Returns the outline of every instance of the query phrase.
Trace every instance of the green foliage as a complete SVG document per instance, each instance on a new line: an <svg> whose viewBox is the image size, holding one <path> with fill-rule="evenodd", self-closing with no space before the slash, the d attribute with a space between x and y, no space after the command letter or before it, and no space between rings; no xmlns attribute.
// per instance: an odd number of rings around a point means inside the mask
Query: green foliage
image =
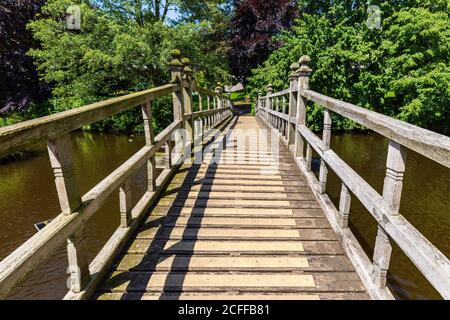
<svg viewBox="0 0 450 320"><path fill-rule="evenodd" d="M137 23L134 18L127 20L99 7L94 7L87 1L61 0L48 0L42 10L42 16L28 24L35 38L41 43L42 48L29 51L36 62L44 80L53 85L51 104L51 113L74 108L113 97L147 89L167 83L170 78L168 63L171 49L178 48L191 59L193 69L200 85L212 87L218 81L224 81L229 77L224 56L204 46L203 40L211 31L211 25L203 21L197 24L185 22L170 27L160 20L149 19L146 23ZM139 130L139 126L142 122L139 110L132 110L85 128L96 130L126 131ZM81 31L67 31L64 15L66 8L73 4L79 4L81 9ZM171 116L171 102L154 103L154 109L161 108L165 110L154 110L156 130L164 128Z"/></svg>
<svg viewBox="0 0 450 320"><path fill-rule="evenodd" d="M309 55L312 59L310 66L314 70L310 82L311 88L321 93L437 131L448 133L450 121L450 69L449 65L450 49L450 29L448 9L450 2L445 1L386 1L379 4L382 11L382 28L370 30L365 23L367 18L365 1L354 1L351 6L346 6L346 2L336 4L326 1L328 11L316 7L318 2L300 1L305 13L297 20L292 32L285 32L277 38L284 44L281 48L272 53L264 65L254 70L247 89L255 98L258 92L264 92L267 84L272 83L276 91L289 87L290 64L297 61L301 55ZM322 109L312 104L308 109L308 124L319 130L322 119ZM336 117L333 126L339 129L353 129L358 127L353 122Z"/></svg>

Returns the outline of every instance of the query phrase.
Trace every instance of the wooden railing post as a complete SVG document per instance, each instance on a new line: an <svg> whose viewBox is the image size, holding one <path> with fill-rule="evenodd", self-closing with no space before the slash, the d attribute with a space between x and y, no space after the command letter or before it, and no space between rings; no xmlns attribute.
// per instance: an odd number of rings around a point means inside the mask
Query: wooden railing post
<svg viewBox="0 0 450 320"><path fill-rule="evenodd" d="M267 97L266 100L266 105L267 111L272 110L272 102L271 104L272 99L271 97ZM272 84L269 84L267 87L267 96L269 96L273 94L273 89ZM268 122L269 126L273 126L272 115L271 113L267 112L268 118Z"/></svg>
<svg viewBox="0 0 450 320"><path fill-rule="evenodd" d="M347 186L343 183L342 184L340 196L339 209L340 218L339 216L340 224L341 228L348 228L348 222L351 203L351 197L350 192Z"/></svg>
<svg viewBox="0 0 450 320"><path fill-rule="evenodd" d="M291 65L291 72L289 78L290 83L289 106L289 112L288 131L287 135L288 145L290 151L294 153L296 130L296 125L297 121L292 121L297 118L297 100L298 94L294 92L298 87L298 74L297 72L300 67L299 63L295 63Z"/></svg>
<svg viewBox="0 0 450 320"><path fill-rule="evenodd" d="M63 136L48 140L47 147L51 164L54 174L56 187L60 205L62 212L66 214L71 214L81 206L81 196L73 162L72 153L72 141L69 134L61 135Z"/></svg>
<svg viewBox="0 0 450 320"><path fill-rule="evenodd" d="M121 217L121 228L128 228L130 225L132 221L132 184L131 179L129 179L120 187L119 192L119 201Z"/></svg>
<svg viewBox="0 0 450 320"><path fill-rule="evenodd" d="M386 169L386 173L383 190L383 199L386 205L390 215L398 215L399 213L402 189L403 185L403 177L405 169L407 156L405 148L396 142L392 141L389 142ZM391 240L385 230L379 225L375 246L373 260L374 272L373 270L374 282L379 288L383 288L386 286L387 278L387 272L389 267L392 250Z"/></svg>
<svg viewBox="0 0 450 320"><path fill-rule="evenodd" d="M184 78L188 83L188 87L186 88L182 86L183 97L184 107L184 127L187 132L187 140L192 144L194 141L195 133L194 135L194 130L192 114L193 110L193 97L192 80L193 72L190 67L190 59L184 57L181 61L184 66L183 70ZM188 154L184 156L189 156Z"/></svg>
<svg viewBox="0 0 450 320"><path fill-rule="evenodd" d="M286 133L287 126L289 122L284 122L286 121L282 120L282 133L283 137L287 138L287 131ZM282 114L285 115L286 113L286 98L283 94L282 101Z"/></svg>
<svg viewBox="0 0 450 320"><path fill-rule="evenodd" d="M324 116L323 133L322 138L323 150L324 152L330 149L331 133L331 113L332 112L327 109L325 109ZM320 171L319 173L320 191L323 195L326 191L327 178L328 172L328 168L324 160L322 158L321 160Z"/></svg>
<svg viewBox="0 0 450 320"><path fill-rule="evenodd" d="M87 241L85 237L84 226L78 230L70 237L67 240L68 266L70 274L69 285L70 291L77 293L81 292L90 279L89 263L87 253Z"/></svg>
<svg viewBox="0 0 450 320"><path fill-rule="evenodd" d="M180 60L181 54L179 50L175 49L171 51L172 59L169 66L171 72L172 82L179 82L182 88L183 72L183 65ZM173 98L173 109L174 121L184 121L184 113L183 90L181 90L172 94ZM181 158L181 154L183 149L181 145L183 143L182 138L180 134L175 134L175 150L179 151L179 154L175 155L179 162Z"/></svg>
<svg viewBox="0 0 450 320"><path fill-rule="evenodd" d="M144 124L144 130L146 145L151 147L155 143L154 136L154 132L151 120L152 120L151 101L147 101L144 105L141 106ZM148 160L147 165L148 185L147 187L150 192L154 191L156 188L156 179L157 177L155 156L153 156Z"/></svg>
<svg viewBox="0 0 450 320"><path fill-rule="evenodd" d="M298 81L297 104L296 119L294 152L294 156L303 159L304 155L304 145L303 138L298 130L299 126L306 124L306 100L301 94L303 90L309 89L309 78L313 70L307 66L310 61L310 56L302 56L299 61L300 67L297 73L299 77Z"/></svg>

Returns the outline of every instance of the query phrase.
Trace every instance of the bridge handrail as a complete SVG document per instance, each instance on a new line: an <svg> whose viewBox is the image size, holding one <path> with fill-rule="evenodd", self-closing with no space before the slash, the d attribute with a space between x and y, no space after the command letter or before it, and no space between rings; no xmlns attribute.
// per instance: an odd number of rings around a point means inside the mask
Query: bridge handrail
<svg viewBox="0 0 450 320"><path fill-rule="evenodd" d="M26 121L5 127L0 128L0 157L4 155L10 154L26 146L39 140L53 138L59 135L73 131L106 118L141 105L150 100L154 100L168 94L180 91L181 89L179 84L167 84L162 86L143 91L114 98L58 113Z"/></svg>
<svg viewBox="0 0 450 320"><path fill-rule="evenodd" d="M361 125L370 129L436 162L450 168L450 137L445 136L434 132L382 114L345 102L329 97L311 90L303 90L300 95L314 102L315 102L332 111L356 122Z"/></svg>
<svg viewBox="0 0 450 320"><path fill-rule="evenodd" d="M192 156L187 154L186 143L193 143L194 138L200 138L232 116L232 104L228 97L224 96L222 87L217 87L215 92L198 87L193 80L188 59L183 59L184 64L179 61L180 55L176 49L172 54L173 59L170 64L173 82L156 88L111 99L86 106L6 127L0 129L0 155L11 153L39 140L47 140L49 155L54 174L57 191L62 213L57 216L46 226L0 262L0 296L6 297L14 287L36 268L45 261L66 241L69 261L70 289L65 299L82 299L90 297L128 238L167 184L184 159ZM86 125L138 106L142 109L146 145L83 196L81 196L73 164L71 140L68 134ZM116 190L119 190L121 225L90 264L87 255L87 244L83 229L87 222ZM156 99L172 93L174 121L158 135L153 137L151 102ZM135 206L132 202L132 185L135 173L147 164L148 189ZM203 110L201 97L199 103L199 112L193 112L193 90L207 96L208 101L207 110ZM158 177L156 173L156 154L163 146L165 150L165 168ZM185 129L187 136L185 141L180 135L173 135L179 129ZM211 97L214 105L210 106Z"/></svg>
<svg viewBox="0 0 450 320"><path fill-rule="evenodd" d="M264 97L260 96L256 107L258 116L278 133L294 155L299 166L305 175L323 209L371 296L375 298L392 299L392 294L385 283L392 249L391 240L398 244L401 250L406 254L438 292L446 299L450 298L450 260L399 213L403 175L406 163L406 148L413 150L450 169L450 138L439 134L343 101L328 97L309 89L309 77L312 71L307 65L309 57L305 56L301 58L302 66L292 65L290 79L290 89L276 93L272 93L272 86L268 84L268 94ZM373 188L332 150L330 144L332 117L332 111L360 124L382 135L390 140L386 168L386 176L382 196ZM366 254L348 226L351 198L352 194L357 197L378 223L378 231L372 262ZM306 125L306 109L307 99L325 107L323 135L321 140ZM336 208L326 193L328 167L332 169L342 182L341 194L338 208ZM322 161L318 180L311 169L312 150L316 151ZM288 115L278 110L279 98L289 96L289 106Z"/></svg>

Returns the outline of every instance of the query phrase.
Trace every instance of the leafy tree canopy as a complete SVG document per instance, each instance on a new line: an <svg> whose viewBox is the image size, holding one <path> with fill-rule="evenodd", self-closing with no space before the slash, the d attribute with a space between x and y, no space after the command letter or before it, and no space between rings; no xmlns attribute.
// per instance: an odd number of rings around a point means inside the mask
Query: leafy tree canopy
<svg viewBox="0 0 450 320"><path fill-rule="evenodd" d="M192 62L192 67L196 72L198 81L201 85L213 87L218 81L225 81L228 76L227 66L223 55L213 41L208 41L210 34L215 32L213 26L206 21L195 22L182 22L170 27L160 19L152 19L150 7L145 7L144 20L135 19L142 14L123 14L122 9L113 8L119 13L112 12L112 1L95 2L66 0L47 0L40 17L28 25L35 38L42 44L42 48L34 49L29 52L35 60L44 80L53 85L51 104L51 112L66 110L111 97L141 90L167 83L170 75L168 65L170 49L179 48ZM130 130L140 123L138 112L128 112L101 124L99 129ZM67 29L64 17L68 6L78 3L81 11L81 29L73 31ZM163 128L171 121L167 114L171 109L170 103L161 102L160 107L164 109L161 118L155 118L156 129ZM150 6L150 2L137 1L113 1L118 5L128 9L138 4Z"/></svg>
<svg viewBox="0 0 450 320"><path fill-rule="evenodd" d="M249 89L255 97L258 91L264 92L267 84L272 83L278 90L288 86L289 65L298 60L300 56L306 54L312 57L311 66L314 70L311 79L311 87L318 92L343 100L437 131L449 134L450 116L450 39L449 8L450 4L447 0L385 1L379 4L382 14L381 29L369 29L366 23L368 17L366 1L300 1L302 13L291 32L285 32L276 39L284 45L272 53L264 65L254 70L250 82ZM309 106L308 123L317 130L322 120L322 109L317 106ZM338 128L347 129L356 127L354 123L336 117L333 124Z"/></svg>

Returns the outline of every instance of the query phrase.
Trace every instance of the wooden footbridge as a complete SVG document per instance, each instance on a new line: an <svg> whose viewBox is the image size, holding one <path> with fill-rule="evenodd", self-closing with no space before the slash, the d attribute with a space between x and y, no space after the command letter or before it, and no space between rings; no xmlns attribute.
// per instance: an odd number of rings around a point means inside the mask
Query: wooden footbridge
<svg viewBox="0 0 450 320"><path fill-rule="evenodd" d="M0 294L4 297L52 254L62 243L67 243L70 277L70 287L65 299L392 299L386 280L393 243L397 244L443 297L450 298L450 261L399 213L407 147L450 168L450 138L320 94L311 90L308 81L311 74L308 57L302 57L299 64L293 64L289 89L274 94L270 85L266 96L260 96L256 105L256 117L236 115L230 102L219 85L214 92L198 87L193 78L188 59L180 59L180 53L174 49L170 66L173 80L164 86L120 97L0 129L0 156L12 153L42 139L46 139L62 213L0 263ZM142 108L146 145L85 195L80 194L73 164L69 133L86 125L135 107ZM389 144L383 193L379 194L341 159L330 147L332 112L346 117L388 138ZM91 262L88 258L89 245L83 230L98 209L118 190L120 201L121 225ZM373 258L367 256L348 226L351 197L358 198L379 225ZM173 96L173 123L155 138L151 124L151 102L165 95ZM324 129L321 139L306 127L306 104L308 99L324 107ZM327 171L332 169L343 182L339 206L335 207L327 195ZM142 197L136 197L134 182L141 167L146 167L147 187ZM311 169L313 151L321 158L320 171L317 179ZM165 153L164 168L157 168L156 155L161 150Z"/></svg>

